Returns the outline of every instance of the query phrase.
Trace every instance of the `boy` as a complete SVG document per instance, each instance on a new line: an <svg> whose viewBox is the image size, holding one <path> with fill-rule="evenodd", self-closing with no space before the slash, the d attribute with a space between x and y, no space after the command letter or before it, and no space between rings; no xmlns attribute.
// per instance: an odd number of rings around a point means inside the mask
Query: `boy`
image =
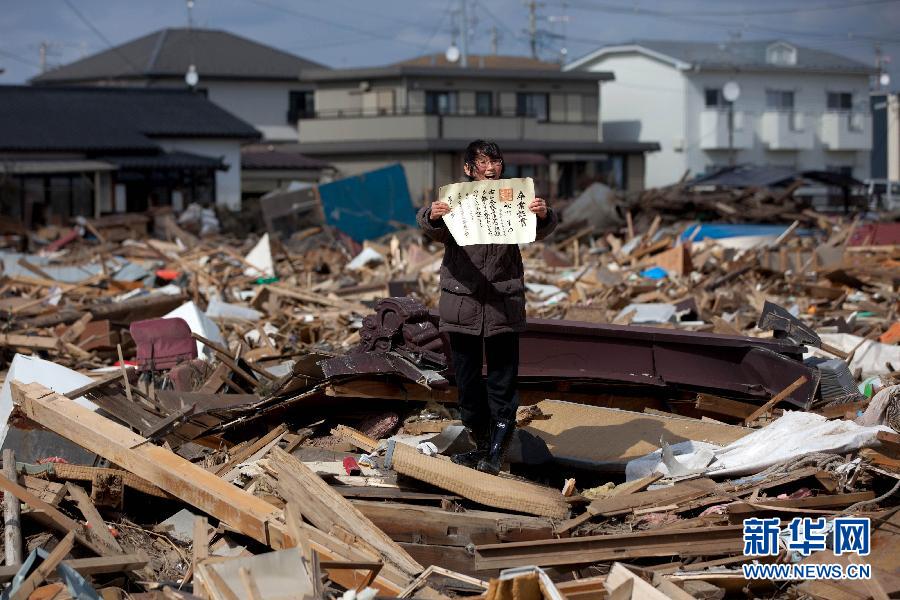
<svg viewBox="0 0 900 600"><path fill-rule="evenodd" d="M455 369L461 418L477 445L474 450L452 456L454 462L496 475L515 427L516 410L518 406L517 379L519 356L519 334L526 328L524 270L518 246L514 244L482 244L461 247L456 243L441 218L450 212L448 203L438 200L418 211L417 222L429 238L445 245L445 252L441 267L440 330L449 335L452 361ZM500 179L503 172L503 156L496 143L477 140L467 146L463 169L470 181ZM559 219L542 198L535 198L528 207L537 217L536 239L543 239L554 230ZM482 364L486 356L487 378L482 380Z"/></svg>

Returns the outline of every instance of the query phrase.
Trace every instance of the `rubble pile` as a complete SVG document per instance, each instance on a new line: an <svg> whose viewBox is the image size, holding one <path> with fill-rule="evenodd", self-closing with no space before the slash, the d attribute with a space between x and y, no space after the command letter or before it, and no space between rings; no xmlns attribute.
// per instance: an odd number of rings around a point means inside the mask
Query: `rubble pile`
<svg viewBox="0 0 900 600"><path fill-rule="evenodd" d="M899 593L900 499L900 251L892 224L862 224L799 209L784 225L706 224L674 219L664 191L658 202L606 229L570 219L554 239L524 247L529 325L521 340L519 427L500 477L450 463L448 456L472 446L458 418L452 365L434 315L442 250L409 228L360 244L328 226L310 228L285 239L237 240L221 233L201 214L194 223L157 215L152 238L145 220L83 221L70 230L7 238L0 284L3 439L4 547L10 597L102 598L507 597L522 593L556 598L891 597ZM865 557L781 546L762 556L744 554L743 519L778 517L784 533L795 517L869 518L873 553ZM740 566L753 562L778 564L867 563L873 567L869 582L746 580Z"/></svg>

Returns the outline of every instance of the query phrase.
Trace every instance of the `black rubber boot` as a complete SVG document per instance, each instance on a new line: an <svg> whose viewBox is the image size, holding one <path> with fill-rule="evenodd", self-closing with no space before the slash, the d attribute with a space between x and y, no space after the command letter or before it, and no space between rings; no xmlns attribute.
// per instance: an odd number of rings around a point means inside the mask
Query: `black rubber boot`
<svg viewBox="0 0 900 600"><path fill-rule="evenodd" d="M486 456L477 463L477 470L487 473L495 475L499 473L505 455L512 438L512 435L515 429L515 420L502 420L493 422L490 446Z"/></svg>
<svg viewBox="0 0 900 600"><path fill-rule="evenodd" d="M481 459L487 456L489 448L489 439L487 427L469 428L470 435L477 446L472 450L455 454L451 456L451 461L457 464L471 468L475 468Z"/></svg>

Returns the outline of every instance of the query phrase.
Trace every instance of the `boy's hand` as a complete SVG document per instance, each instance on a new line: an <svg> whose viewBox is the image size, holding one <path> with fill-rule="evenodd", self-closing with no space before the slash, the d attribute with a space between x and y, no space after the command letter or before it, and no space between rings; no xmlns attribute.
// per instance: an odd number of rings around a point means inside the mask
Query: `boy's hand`
<svg viewBox="0 0 900 600"><path fill-rule="evenodd" d="M442 217L450 212L450 207L446 202L442 201L436 201L431 204L430 214L429 217L431 221L436 221Z"/></svg>
<svg viewBox="0 0 900 600"><path fill-rule="evenodd" d="M545 200L541 198L536 198L529 204L529 209L540 218L542 219L546 218L547 214L547 205Z"/></svg>

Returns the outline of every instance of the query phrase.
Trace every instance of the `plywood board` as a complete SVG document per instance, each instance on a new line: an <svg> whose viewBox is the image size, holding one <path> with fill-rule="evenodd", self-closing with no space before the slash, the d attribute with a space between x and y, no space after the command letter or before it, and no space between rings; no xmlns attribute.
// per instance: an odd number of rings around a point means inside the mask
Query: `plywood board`
<svg viewBox="0 0 900 600"><path fill-rule="evenodd" d="M544 440L554 457L561 461L582 465L604 466L614 470L621 469L629 461L659 449L661 437L670 444L688 440L703 441L724 446L752 432L750 428L705 422L695 419L674 416L667 417L607 408L596 407L545 399L537 405L545 415L551 415L550 419L533 422L524 429Z"/></svg>

